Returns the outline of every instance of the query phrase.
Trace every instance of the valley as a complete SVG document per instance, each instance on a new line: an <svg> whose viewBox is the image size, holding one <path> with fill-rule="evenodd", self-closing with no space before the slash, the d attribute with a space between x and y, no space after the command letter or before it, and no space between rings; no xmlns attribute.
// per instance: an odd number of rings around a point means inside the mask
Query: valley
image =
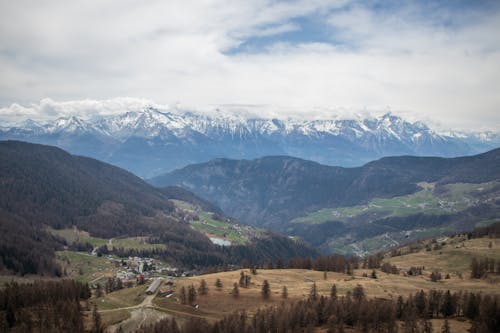
<svg viewBox="0 0 500 333"><path fill-rule="evenodd" d="M161 287L152 295L147 295L146 290L151 282L141 285L135 284L115 291L105 292L100 296L95 294L90 300L90 309L96 303L104 326L109 328L105 332L117 332L120 328L124 332L134 332L141 325L151 325L162 319L175 319L178 325L186 326L193 320L205 320L209 323L215 323L237 311L244 311L249 318L259 313L260 309L290 305L310 297L314 285L318 296L330 297L332 285L336 286L337 297L342 298L349 296L355 288L362 287L367 299L397 300L400 295L405 298L410 294L416 294L422 290L429 294L430 290L455 293L479 293L483 295L500 295L500 278L498 274L490 274L480 279L471 279L471 263L474 258L481 260L488 258L500 263L500 238L482 237L469 239L466 234L427 240L400 247L384 255L379 268L362 268L363 262L350 273L291 268L276 268L272 269L260 268L256 270L245 268L190 277L170 275L149 275L150 281L160 277L164 285L171 284L166 293ZM86 272L79 279L94 284L98 282L90 272L98 272L106 276L100 281L104 283L108 277L113 277L112 272L105 270L115 266L112 262L119 262L120 258L100 257L79 254L80 260L70 250L58 253L58 258L69 258L74 271L82 270ZM198 289L203 279L208 287L205 295L198 290L192 305L182 303L181 289L193 286ZM459 316L448 318L453 332L469 332L470 321ZM245 287L240 286L238 297L234 297L234 284L241 280L242 272L251 279ZM270 284L270 298L262 299L262 286L265 280ZM391 274L383 271L384 263L398 267L399 273ZM435 333L444 323L444 318L432 318ZM438 272L443 277L434 283L431 277L432 272ZM92 316L89 309L85 325L90 328ZM416 276L408 273L415 267L422 269ZM326 324L316 328L313 332L322 332ZM283 287L287 287L287 297L283 299ZM403 329L404 321L400 320L396 324ZM215 286L218 279L221 283L220 287ZM358 328L355 328L347 331L358 332Z"/></svg>
<svg viewBox="0 0 500 333"><path fill-rule="evenodd" d="M397 266L402 271L398 274L383 273L379 268L375 269L359 268L348 274L336 272L327 272L301 269L258 269L254 275L250 268L190 277L167 278L163 281L173 281L173 294L167 297L157 294L147 306L138 305L144 301L146 285L113 292L95 300L98 305L106 324L114 324L113 329L118 329L117 318L134 318L123 314L132 313L141 307L155 314L146 318L175 318L179 324L183 325L192 318L201 319L214 323L237 311L244 311L250 317L256 314L261 307L280 306L284 303L290 303L309 298L312 286L316 286L318 295L329 297L333 283L336 287L338 297L344 297L360 285L368 298L395 300L400 296L407 296L421 291L440 290L460 293L464 291L492 295L500 295L500 277L494 274L482 279L470 279L470 265L472 258L490 258L500 262L500 239L484 238L468 239L463 235L438 239L441 248L429 251L425 249L428 244L435 244L435 239L421 242L422 249L408 253L410 247L401 247L402 254L393 257L388 253L381 262ZM203 279L208 289L205 295L198 293L193 303L196 307L181 302L180 289L192 286L198 287ZM468 332L470 322L451 317L450 322L454 332ZM238 298L233 295L234 283L238 284L242 272L251 278L247 287L240 287ZM261 291L264 280L269 282L271 289L271 296L266 300L262 299ZM413 267L423 267L422 273L413 276L405 273ZM437 270L444 278L434 283L429 276ZM436 330L443 324L443 319L432 319ZM285 285L287 289L287 299L282 298L282 290ZM222 287L214 286L219 278ZM375 270L376 279L371 276Z"/></svg>
<svg viewBox="0 0 500 333"><path fill-rule="evenodd" d="M499 149L483 154L458 158L441 158L404 156L383 158L357 168L332 167L291 157L275 156L251 160L236 160L218 159L205 163L192 165L148 180L156 186L175 185L183 187L220 206L223 211L248 225L272 229L290 236L302 238L323 253L336 253L366 255L414 240L468 230L478 226L498 221L500 186Z"/></svg>
<svg viewBox="0 0 500 333"><path fill-rule="evenodd" d="M489 307L489 297L500 297L497 261L500 268L500 244L496 230L498 223L498 150L475 156L452 159L401 157L385 158L358 168L331 167L288 157L269 157L252 161L215 160L205 164L190 166L152 181L166 182L156 187L125 171L98 161L72 155L53 147L11 141L0 143L0 185L3 191L0 200L2 279L5 290L24 290L28 293L66 283L66 288L81 298L64 299L68 306L59 312L71 311L74 320L66 324L80 331L92 331L95 327L106 328L107 332L147 333L165 325L178 326L184 332L210 331L212 325L245 325L250 332L257 330L257 323L270 326L271 318L282 318L311 307L310 317L293 316L279 325L295 325L313 332L344 328L352 333L360 331L362 325L376 325L364 308L386 309L382 325L403 327L431 323L439 328L447 323L457 332L465 332L485 316L484 311L474 315L462 312L469 293ZM25 322L6 317L11 303L37 318L40 307L51 307L52 298L39 298L34 308L12 301L0 312L0 327ZM407 313L415 313L411 301L423 289L433 318L419 314L419 322L412 325ZM454 307L443 312L443 297L455 300ZM353 298L361 292L358 306L354 306ZM255 222L244 225L236 216ZM431 302L431 297L441 299L438 307ZM263 287L267 283L270 287L263 298ZM398 304L404 304L405 311L396 311ZM329 299L335 284L336 298ZM289 236L270 231L269 226ZM61 325L55 316L51 325ZM331 314L321 320L322 311ZM330 313L337 308L347 312Z"/></svg>
<svg viewBox="0 0 500 333"><path fill-rule="evenodd" d="M327 240L322 247L324 251L347 254L352 253L361 256L419 239L448 234L466 228L460 220L461 213L470 208L485 205L490 205L500 198L500 184L497 180L492 182L475 184L459 183L442 185L433 183L417 183L421 190L409 195L395 197L387 199L376 198L364 205L346 207L324 208L304 216L293 219L290 223L305 224L320 224L335 221L341 222L350 229L361 228L387 228L383 234L359 239L351 233ZM416 219L426 215L439 217L443 215L443 220L447 220L447 215L454 215L456 220L442 225L438 218L434 222L435 226L424 224L417 225L412 228L405 227L404 219ZM479 218L473 223L476 227L496 222L498 218L492 217ZM392 218L399 218L399 224L390 223Z"/></svg>
<svg viewBox="0 0 500 333"><path fill-rule="evenodd" d="M417 183L421 190L409 195L390 198L375 198L365 205L361 205L346 207L326 208L311 213L306 216L293 219L291 223L321 223L336 220L346 223L358 219L363 215L369 219L373 216L373 220L386 217L401 217L413 215L421 213L433 215L438 215L455 213L480 204L486 202L496 200L495 196L484 198L480 198L481 193L488 193L497 192L500 184L497 180L492 182L475 184L466 184L462 183L439 185L436 189L436 184L432 183Z"/></svg>
<svg viewBox="0 0 500 333"><path fill-rule="evenodd" d="M500 0L466 1L297 0L9 1L0 1L0 333L500 333Z"/></svg>

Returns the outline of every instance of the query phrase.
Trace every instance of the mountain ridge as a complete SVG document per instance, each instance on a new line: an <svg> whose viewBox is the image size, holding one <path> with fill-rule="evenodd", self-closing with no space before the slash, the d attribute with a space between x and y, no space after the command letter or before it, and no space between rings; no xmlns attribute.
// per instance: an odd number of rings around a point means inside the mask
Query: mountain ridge
<svg viewBox="0 0 500 333"><path fill-rule="evenodd" d="M214 244L207 235L194 229L170 199L182 199L217 211L221 211L183 189L156 189L128 171L91 158L72 155L56 147L16 141L0 141L0 230L0 273L4 269L23 274L34 273L61 274L54 262L54 250L66 245L62 240L49 233L48 229L76 229L88 232L91 236L105 239L117 237L134 237L139 236L156 239L166 247L165 251L156 254L168 262L184 266L207 266L238 262L247 256L249 261L258 262L301 255L314 256L316 252L304 244L265 230L244 245L239 245L225 249Z"/></svg>
<svg viewBox="0 0 500 333"><path fill-rule="evenodd" d="M407 226L409 231L422 225L426 228L460 221L460 229L473 228L477 222L494 218L498 215L500 168L500 148L485 153L464 157L449 158L404 156L383 158L355 168L334 167L292 157L267 157L250 160L239 160L217 159L204 163L192 165L151 179L150 183L156 186L177 185L186 188L200 196L217 204L226 213L247 224L274 229L288 234L303 236L314 245L318 245L318 235L338 234L342 231L347 234L364 230L373 236L381 232L388 232L395 227L401 231ZM408 214L394 216L383 210L374 211L369 209L373 200L394 200L411 206L413 201L417 200ZM294 220L323 209L329 209L330 219L305 225ZM336 209L348 210L358 206L356 216L338 219ZM431 203L435 203L435 207L428 213L423 209ZM399 210L409 210L403 207ZM355 225L363 227L356 229Z"/></svg>
<svg viewBox="0 0 500 333"><path fill-rule="evenodd" d="M455 133L440 134L421 122L409 122L390 113L377 117L349 119L282 119L259 117L244 117L233 114L223 114L212 115L189 111L181 112L171 112L150 107L117 115L86 120L73 116L39 124L29 120L17 126L11 126L0 129L0 139L15 139L58 146L74 154L89 156L117 165L147 178L194 163L204 162L219 157L240 159L276 155L290 155L330 165L357 166L384 156L393 155L430 155L451 157L482 152L500 145L500 136L493 133L479 133L475 134Z"/></svg>

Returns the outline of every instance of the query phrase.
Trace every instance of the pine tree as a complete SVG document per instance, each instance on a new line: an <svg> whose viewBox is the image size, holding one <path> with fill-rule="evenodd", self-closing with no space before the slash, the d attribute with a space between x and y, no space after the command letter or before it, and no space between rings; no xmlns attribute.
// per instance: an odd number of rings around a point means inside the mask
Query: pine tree
<svg viewBox="0 0 500 333"><path fill-rule="evenodd" d="M101 317L97 309L97 305L95 303L94 305L92 315L92 324L91 333L102 333L103 331L102 322Z"/></svg>
<svg viewBox="0 0 500 333"><path fill-rule="evenodd" d="M244 271L241 271L240 274L239 285L240 287L244 287L245 285L245 276Z"/></svg>
<svg viewBox="0 0 500 333"><path fill-rule="evenodd" d="M446 317L453 315L455 312L455 303L451 294L449 290L446 290L448 291L444 294L444 298L443 303L441 309L441 313Z"/></svg>
<svg viewBox="0 0 500 333"><path fill-rule="evenodd" d="M238 283L235 282L233 285L232 294L234 298L238 298L239 296L239 290Z"/></svg>
<svg viewBox="0 0 500 333"><path fill-rule="evenodd" d="M117 278L116 281L116 290L119 290L123 289L123 283L121 279Z"/></svg>
<svg viewBox="0 0 500 333"><path fill-rule="evenodd" d="M268 281L266 280L263 281L262 290L262 297L265 299L269 299L271 295L270 285Z"/></svg>
<svg viewBox="0 0 500 333"><path fill-rule="evenodd" d="M101 285L98 283L97 282L96 289L96 297L98 298L103 296L103 293Z"/></svg>
<svg viewBox="0 0 500 333"><path fill-rule="evenodd" d="M199 285L198 291L200 295L206 295L208 293L208 289L206 281L203 278L200 282L200 287Z"/></svg>
<svg viewBox="0 0 500 333"><path fill-rule="evenodd" d="M216 288L220 290L223 286L222 281L221 282L220 278L217 278L216 282L215 283Z"/></svg>
<svg viewBox="0 0 500 333"><path fill-rule="evenodd" d="M437 271L433 271L430 276L432 282L436 282L440 280L441 280L442 276L440 275L442 274Z"/></svg>
<svg viewBox="0 0 500 333"><path fill-rule="evenodd" d="M251 276L247 275L245 275L245 279L244 284L245 288L248 288L250 286L251 280Z"/></svg>
<svg viewBox="0 0 500 333"><path fill-rule="evenodd" d="M335 284L333 284L330 291L330 297L335 300L336 298L337 300L337 288Z"/></svg>
<svg viewBox="0 0 500 333"><path fill-rule="evenodd" d="M187 302L187 297L186 290L184 286L182 286L180 292L180 299L182 304L186 304Z"/></svg>
<svg viewBox="0 0 500 333"><path fill-rule="evenodd" d="M363 288L359 283L353 290L353 298L359 302L363 299L365 298L365 293Z"/></svg>
<svg viewBox="0 0 500 333"><path fill-rule="evenodd" d="M281 296L283 299L287 299L288 298L288 294L287 287L285 286L283 286Z"/></svg>
<svg viewBox="0 0 500 333"><path fill-rule="evenodd" d="M189 304L193 304L196 299L197 294L196 291L195 287L192 285L188 287L188 302Z"/></svg>
<svg viewBox="0 0 500 333"><path fill-rule="evenodd" d="M311 288L309 298L314 301L316 301L318 298L317 288L316 283L313 283L312 287Z"/></svg>
<svg viewBox="0 0 500 333"><path fill-rule="evenodd" d="M372 270L371 274L371 278L373 279L377 279L377 275L375 270Z"/></svg>
<svg viewBox="0 0 500 333"><path fill-rule="evenodd" d="M426 314L426 296L424 291L422 290L419 291L421 292L416 292L414 300L415 306L418 312L418 315L422 317L423 316Z"/></svg>

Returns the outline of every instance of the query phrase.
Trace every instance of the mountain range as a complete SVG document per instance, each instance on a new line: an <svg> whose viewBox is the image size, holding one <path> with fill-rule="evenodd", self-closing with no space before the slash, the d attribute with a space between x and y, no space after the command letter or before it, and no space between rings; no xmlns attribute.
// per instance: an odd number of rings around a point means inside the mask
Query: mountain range
<svg viewBox="0 0 500 333"><path fill-rule="evenodd" d="M165 250L161 255L165 261L184 267L218 265L239 262L244 258L252 262L272 261L302 255L308 256L315 255L315 251L286 237L264 231L249 239L246 243L225 249L214 244L206 234L192 227L186 213L173 202L180 201L188 203L199 211L212 210L230 226L233 222L222 215L219 209L183 189L172 188L158 189L148 184L138 177L120 168L86 157L75 156L55 147L15 141L1 141L0 149L0 272L7 271L19 273L60 274L54 261L54 251L66 244L51 231L74 229L88 232L92 237L107 238L142 236L165 245Z"/></svg>
<svg viewBox="0 0 500 333"><path fill-rule="evenodd" d="M156 186L175 185L181 186L218 205L223 211L247 224L274 229L295 236L300 236L326 252L339 250L338 245L345 243L351 248L361 241L376 237L385 239L381 245L395 245L411 235L416 238L432 234L431 228L441 227L435 233L472 229L477 223L487 223L497 220L500 212L500 148L474 156L450 158L404 156L383 158L355 168L334 167L287 156L277 156L248 160L215 159L209 162L193 165L153 178L149 181ZM374 246L373 250L381 249Z"/></svg>
<svg viewBox="0 0 500 333"><path fill-rule="evenodd" d="M160 110L151 107L118 115L86 119L71 117L61 118L43 123L27 120L20 124L0 127L0 140L12 139L57 146L73 154L88 156L119 166L144 178L149 178L190 164L204 162L217 158L248 159L274 155L288 155L318 162L323 164L349 167L358 166L378 158L397 155L436 156L450 157L480 153L500 146L500 135L491 132L470 134L457 132L441 133L432 130L422 122L409 122L390 113L377 117L349 119L274 119L262 117L245 117L222 111L218 114L173 110Z"/></svg>

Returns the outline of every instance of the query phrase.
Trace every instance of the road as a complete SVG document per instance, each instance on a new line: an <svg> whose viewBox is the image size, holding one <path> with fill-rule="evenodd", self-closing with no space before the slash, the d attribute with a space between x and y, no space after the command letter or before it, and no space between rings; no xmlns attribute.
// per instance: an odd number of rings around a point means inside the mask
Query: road
<svg viewBox="0 0 500 333"><path fill-rule="evenodd" d="M206 315L197 315L190 313L175 310L162 307L154 304L153 301L157 294L159 289L153 295L149 295L139 304L133 306L111 309L99 310L99 313L107 313L125 310L130 312L130 317L127 319L117 324L109 326L106 330L106 333L116 333L120 325L124 333L133 332L139 327L144 324L151 324L160 320L160 319L167 318L171 319L175 317L176 320L181 326L184 322L186 317L197 317L206 319Z"/></svg>
<svg viewBox="0 0 500 333"><path fill-rule="evenodd" d="M130 317L127 319L117 324L111 326L106 329L106 333L116 333L121 325L123 333L133 332L142 325L147 324L151 324L163 318L171 318L172 316L162 311L158 311L153 303L153 300L157 295L159 287L153 295L147 295L141 303L133 306L111 309L99 310L99 313L107 313L125 310L130 311Z"/></svg>

